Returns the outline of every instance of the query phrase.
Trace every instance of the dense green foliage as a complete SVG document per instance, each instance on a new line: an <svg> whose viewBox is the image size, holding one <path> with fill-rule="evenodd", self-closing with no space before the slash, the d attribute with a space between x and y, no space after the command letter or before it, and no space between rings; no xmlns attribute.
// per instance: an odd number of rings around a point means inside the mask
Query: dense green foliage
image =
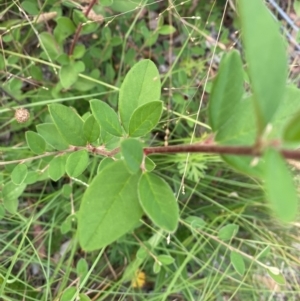
<svg viewBox="0 0 300 301"><path fill-rule="evenodd" d="M1 112L1 200L0 207L1 231L0 298L8 300L115 300L216 300L226 298L241 300L272 296L276 284L280 285L288 297L297 299L299 284L294 276L295 291L286 279L281 260L295 273L298 262L295 258L297 238L292 227L298 216L297 176L289 168L284 157L292 159L300 138L299 116L300 106L300 91L288 78L287 48L279 27L262 0L238 0L228 15L232 18L230 27L225 25L223 11L230 10L227 1L158 2L146 0L106 0L82 2L48 0L41 4L36 1L26 0L19 3L5 2L0 26L3 46L0 58L3 98ZM228 33L236 26L240 31L244 54L224 45L229 42ZM172 153L150 153L159 145L168 151L168 145L182 145ZM220 59L217 74L210 78L215 57ZM191 144L199 147L198 153L191 153L187 147ZM204 151L206 146L213 146L214 151ZM216 39L210 36L215 31L219 32ZM30 119L24 108L30 109ZM233 151L224 153L226 146Z"/></svg>

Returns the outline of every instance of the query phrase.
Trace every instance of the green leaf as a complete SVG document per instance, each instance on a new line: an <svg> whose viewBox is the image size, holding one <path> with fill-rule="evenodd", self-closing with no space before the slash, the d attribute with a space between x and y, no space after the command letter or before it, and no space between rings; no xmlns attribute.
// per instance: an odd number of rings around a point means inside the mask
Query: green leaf
<svg viewBox="0 0 300 301"><path fill-rule="evenodd" d="M105 157L107 158L102 159L97 169L97 173L98 173L108 165L115 162L115 160L109 157Z"/></svg>
<svg viewBox="0 0 300 301"><path fill-rule="evenodd" d="M65 173L65 167L67 159L67 156L65 155L61 155L63 156L60 156L53 158L49 164L49 177L54 181L58 181Z"/></svg>
<svg viewBox="0 0 300 301"><path fill-rule="evenodd" d="M2 220L4 218L5 214L5 208L1 203L0 206L0 220Z"/></svg>
<svg viewBox="0 0 300 301"><path fill-rule="evenodd" d="M164 25L162 26L158 29L158 33L161 35L170 35L174 33L175 31L176 33L176 28L174 26L170 25Z"/></svg>
<svg viewBox="0 0 300 301"><path fill-rule="evenodd" d="M46 143L44 139L38 134L32 131L27 131L25 135L27 144L31 151L36 154L41 154L45 152L46 148Z"/></svg>
<svg viewBox="0 0 300 301"><path fill-rule="evenodd" d="M39 13L39 9L37 3L38 2L26 1L22 1L21 4L22 7L26 12L27 13L34 16L34 15L38 15Z"/></svg>
<svg viewBox="0 0 300 301"><path fill-rule="evenodd" d="M90 104L92 112L96 120L102 128L103 128L109 133L120 138L123 134L119 119L116 113L109 105L102 101L95 99L90 101Z"/></svg>
<svg viewBox="0 0 300 301"><path fill-rule="evenodd" d="M17 212L18 204L18 197L22 194L26 187L26 184L16 185L11 182L9 182L4 185L2 190L3 204L5 208L9 213L14 214Z"/></svg>
<svg viewBox="0 0 300 301"><path fill-rule="evenodd" d="M248 65L248 71L251 83L251 87L254 95L253 100L260 133L271 120L284 96L287 77L287 54L284 40L279 31L279 24L274 19L264 2L260 0L239 0L237 5L241 24L242 38L245 48L245 54Z"/></svg>
<svg viewBox="0 0 300 301"><path fill-rule="evenodd" d="M179 217L179 210L177 202L173 192L168 184L161 178L151 173L144 173L141 178L138 185L139 199L141 205L143 209L149 218L159 227L169 232L174 232L177 228Z"/></svg>
<svg viewBox="0 0 300 301"><path fill-rule="evenodd" d="M99 138L100 134L100 127L97 122L93 115L91 115L85 120L83 128L83 132L85 137L89 143L96 141Z"/></svg>
<svg viewBox="0 0 300 301"><path fill-rule="evenodd" d="M74 63L75 62L71 62L71 63L67 65L63 65L59 71L59 76L60 82L63 88L67 89L71 86L77 81L79 72L78 72Z"/></svg>
<svg viewBox="0 0 300 301"><path fill-rule="evenodd" d="M74 296L78 295L77 294L77 288L75 287L68 287L62 294L60 300L61 301L68 301L73 300Z"/></svg>
<svg viewBox="0 0 300 301"><path fill-rule="evenodd" d="M84 45L83 44L79 44L77 45L76 45L73 52L73 56L75 59L79 59L83 57L86 51L86 49Z"/></svg>
<svg viewBox="0 0 300 301"><path fill-rule="evenodd" d="M60 227L60 230L62 234L65 234L71 231L72 227L72 218L73 218L72 216L68 216L62 223Z"/></svg>
<svg viewBox="0 0 300 301"><path fill-rule="evenodd" d="M117 161L106 166L93 180L89 187L84 194L78 214L78 234L81 247L87 251L90 251L102 248L113 242L133 228L139 221L143 213L138 201L137 189L137 185L140 173L132 175L128 171L123 161Z"/></svg>
<svg viewBox="0 0 300 301"><path fill-rule="evenodd" d="M298 111L297 113L290 121L287 125L283 134L283 139L287 142L293 143L297 143L300 142L300 112Z"/></svg>
<svg viewBox="0 0 300 301"><path fill-rule="evenodd" d="M274 281L280 285L284 285L286 282L284 277L278 268L271 267L267 269L267 271L269 275Z"/></svg>
<svg viewBox="0 0 300 301"><path fill-rule="evenodd" d="M250 146L255 143L256 135L256 125L252 107L252 101L250 97L244 99L237 105L229 118L219 129L215 138L218 143L228 145L239 145ZM273 128L271 133L267 136L272 140L281 139L287 122L300 110L300 104L299 100L300 96L300 90L292 86L291 86L287 88L285 96L272 120L272 124ZM227 155L222 157L226 162L236 169L253 177L261 178L262 179L264 175L264 164L263 160L259 160L258 164L254 166L250 165L253 160L253 157Z"/></svg>
<svg viewBox="0 0 300 301"><path fill-rule="evenodd" d="M88 265L87 261L83 258L79 258L81 259L77 262L76 268L77 276L81 278L81 279L85 278L86 274L87 276L88 270Z"/></svg>
<svg viewBox="0 0 300 301"><path fill-rule="evenodd" d="M229 53L225 54L222 58L216 79L214 81L211 93L209 100L209 111L208 109L210 124L213 130L213 131L217 131L231 116L235 111L235 106L242 100L243 92L244 92L243 85L243 68L241 59L239 53L235 50Z"/></svg>
<svg viewBox="0 0 300 301"><path fill-rule="evenodd" d="M265 258L269 255L270 251L270 245L266 246L256 257L256 259L260 259Z"/></svg>
<svg viewBox="0 0 300 301"><path fill-rule="evenodd" d="M161 101L154 101L143 105L137 108L133 113L130 119L129 124L129 135L132 137L139 137L144 135L151 131L157 124L160 119L162 113L163 105Z"/></svg>
<svg viewBox="0 0 300 301"><path fill-rule="evenodd" d="M156 260L153 265L153 270L154 274L158 274L159 273L161 269L161 266Z"/></svg>
<svg viewBox="0 0 300 301"><path fill-rule="evenodd" d="M43 32L39 34L39 38L41 46L45 52L47 56L48 56L53 60L55 60L57 56L61 54L62 52L62 48L57 42L53 36L53 35L48 32Z"/></svg>
<svg viewBox="0 0 300 301"><path fill-rule="evenodd" d="M40 124L36 126L37 131L40 136L42 136L47 143L48 144L54 148L58 150L63 150L68 149L69 145L63 138L60 134L55 125L51 123L43 123L45 124Z"/></svg>
<svg viewBox="0 0 300 301"><path fill-rule="evenodd" d="M194 229L203 229L205 227L206 223L203 219L197 216L190 216L186 218L185 221L186 222Z"/></svg>
<svg viewBox="0 0 300 301"><path fill-rule="evenodd" d="M149 157L146 157L145 160L145 167L147 172L150 172L155 169L156 165Z"/></svg>
<svg viewBox="0 0 300 301"><path fill-rule="evenodd" d="M19 164L17 165L16 165L11 174L11 178L13 183L17 185L19 185L23 183L28 173L28 169L26 164Z"/></svg>
<svg viewBox="0 0 300 301"><path fill-rule="evenodd" d="M275 214L281 221L285 222L289 222L294 221L297 215L298 209L298 199L296 189L293 180L292 176L286 165L284 160L279 152L271 148L266 151L264 155L265 165L265 175L264 179L265 181L264 186L267 198L270 203L273 210Z"/></svg>
<svg viewBox="0 0 300 301"><path fill-rule="evenodd" d="M293 7L298 17L300 17L300 0L295 0L293 4Z"/></svg>
<svg viewBox="0 0 300 301"><path fill-rule="evenodd" d="M155 65L152 61L148 60L143 60L133 66L127 74L122 85L120 89L119 100L119 112L124 129L128 132L129 126L129 121L135 109L142 105L152 101L156 101L160 99L161 86L159 73Z"/></svg>
<svg viewBox="0 0 300 301"><path fill-rule="evenodd" d="M87 142L88 142L84 135L83 131L83 127L84 123L78 114L72 109L63 105L59 104L52 104L48 106L52 118L54 123L62 137L70 144L76 146L86 146Z"/></svg>
<svg viewBox="0 0 300 301"><path fill-rule="evenodd" d="M125 161L125 163L130 173L135 173L139 171L140 170L143 158L143 149L142 145L138 140L132 139L127 139L121 142L121 151Z"/></svg>
<svg viewBox="0 0 300 301"><path fill-rule="evenodd" d="M111 4L111 9L114 10L118 12L128 12L136 9L141 3L141 1L139 0L130 0L132 1L124 0L114 0L112 6Z"/></svg>
<svg viewBox="0 0 300 301"><path fill-rule="evenodd" d="M80 293L79 296L79 301L91 301L91 299L86 295L82 293Z"/></svg>
<svg viewBox="0 0 300 301"><path fill-rule="evenodd" d="M73 23L70 18L62 16L63 17L60 17L56 18L57 25L56 26L54 29L54 35L57 41L60 43L64 42L66 38L73 34L74 34L76 29L74 24Z"/></svg>
<svg viewBox="0 0 300 301"><path fill-rule="evenodd" d="M159 255L158 257L157 255L157 260L163 265L170 265L170 264L174 263L175 259L174 261L174 258L168 255Z"/></svg>
<svg viewBox="0 0 300 301"><path fill-rule="evenodd" d="M78 74L84 72L85 70L85 66L84 62L80 61L75 61L74 63L74 67L75 69Z"/></svg>
<svg viewBox="0 0 300 301"><path fill-rule="evenodd" d="M231 251L230 258L232 264L237 273L241 275L244 275L245 271L245 264L242 255L234 251Z"/></svg>
<svg viewBox="0 0 300 301"><path fill-rule="evenodd" d="M67 174L71 177L77 177L84 172L89 162L89 158L88 153L86 150L79 150L69 155L66 164L66 170Z"/></svg>
<svg viewBox="0 0 300 301"><path fill-rule="evenodd" d="M230 240L237 234L239 227L238 225L234 224L229 224L223 227L219 230L218 235L219 239L220 239L224 241Z"/></svg>

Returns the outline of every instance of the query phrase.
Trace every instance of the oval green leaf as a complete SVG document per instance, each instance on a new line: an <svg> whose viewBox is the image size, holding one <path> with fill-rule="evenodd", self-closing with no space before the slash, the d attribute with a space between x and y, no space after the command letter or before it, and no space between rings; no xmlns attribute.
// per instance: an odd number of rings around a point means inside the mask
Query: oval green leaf
<svg viewBox="0 0 300 301"><path fill-rule="evenodd" d="M68 287L62 294L60 300L61 301L67 301L74 300L74 298L77 294L77 288L75 287Z"/></svg>
<svg viewBox="0 0 300 301"><path fill-rule="evenodd" d="M89 156L87 151L85 150L79 150L69 155L66 162L66 173L71 177L77 177L84 172L89 162Z"/></svg>
<svg viewBox="0 0 300 301"><path fill-rule="evenodd" d="M10 181L3 186L2 194L3 200L3 204L6 210L12 214L14 214L17 212L18 204L18 197L22 194L26 187L26 184L16 185Z"/></svg>
<svg viewBox="0 0 300 301"><path fill-rule="evenodd" d="M237 273L243 276L245 272L245 264L242 255L234 251L231 251L230 257L231 263L233 266Z"/></svg>
<svg viewBox="0 0 300 301"><path fill-rule="evenodd" d="M132 115L135 110L140 106L144 104L152 101L156 101L160 99L161 87L160 77L158 70L153 62L149 60L143 60L135 64L130 70L127 74L122 85L120 89L119 100L119 112L124 129L128 132L129 128L129 122Z"/></svg>
<svg viewBox="0 0 300 301"><path fill-rule="evenodd" d="M154 101L143 105L137 108L133 113L130 119L129 126L129 136L134 137L139 137L144 135L151 131L157 124L159 121L162 113L163 105L161 101Z"/></svg>
<svg viewBox="0 0 300 301"><path fill-rule="evenodd" d="M139 200L142 207L149 218L159 227L169 232L174 232L178 225L179 215L179 211L178 204L173 192L168 184L161 178L151 173L144 173L141 178L139 182L138 188L139 194Z"/></svg>
<svg viewBox="0 0 300 301"><path fill-rule="evenodd" d="M219 239L220 239L224 241L230 240L237 234L239 227L238 225L234 224L229 224L223 227L219 230L218 235Z"/></svg>
<svg viewBox="0 0 300 301"><path fill-rule="evenodd" d="M27 144L31 151L36 154L41 154L45 152L46 148L46 143L44 139L38 134L32 131L27 131L25 135L26 137Z"/></svg>
<svg viewBox="0 0 300 301"><path fill-rule="evenodd" d="M86 250L90 251L102 248L113 242L132 229L138 223L143 213L142 209L138 201L137 189L137 185L140 174L130 174L127 169L123 161L117 161L106 166L94 179L84 194L78 214L78 234L81 247Z"/></svg>
<svg viewBox="0 0 300 301"><path fill-rule="evenodd" d="M239 53L235 50L231 52L226 54L222 58L216 79L214 81L211 93L209 100L209 107L208 109L210 124L213 130L213 131L217 131L231 116L235 110L235 106L242 100L243 92L244 92L243 85L243 68L241 59Z"/></svg>
<svg viewBox="0 0 300 301"><path fill-rule="evenodd" d="M83 128L83 132L85 137L89 143L96 141L99 138L100 134L100 127L98 123L96 121L93 115L91 115L85 120Z"/></svg>
<svg viewBox="0 0 300 301"><path fill-rule="evenodd" d="M43 32L39 34L39 39L41 46L45 52L47 57L49 57L53 60L55 60L57 56L61 54L62 52L62 46L58 45L58 44L53 35L48 32Z"/></svg>
<svg viewBox="0 0 300 301"><path fill-rule="evenodd" d="M77 276L81 278L82 279L87 275L88 271L88 265L87 261L83 258L79 258L81 259L77 262L76 268Z"/></svg>
<svg viewBox="0 0 300 301"><path fill-rule="evenodd" d="M52 104L48 106L50 114L57 129L63 138L70 144L76 146L86 146L87 142L88 142L84 135L83 130L83 125L84 123L80 116L72 109L63 105L59 104Z"/></svg>
<svg viewBox="0 0 300 301"><path fill-rule="evenodd" d="M39 135L43 137L47 144L48 144L52 147L58 150L63 150L68 149L69 145L63 138L58 131L55 125L51 123L43 123L45 124L40 124L36 126L37 131Z"/></svg>
<svg viewBox="0 0 300 301"><path fill-rule="evenodd" d="M265 181L264 185L266 196L277 218L284 222L289 222L294 221L297 215L298 209L298 199L295 185L294 185L292 176L285 162L280 153L274 149L269 148L264 154L265 166L265 175L264 179Z"/></svg>
<svg viewBox="0 0 300 301"><path fill-rule="evenodd" d="M190 224L191 227L196 230L199 229L203 229L205 227L206 223L203 219L197 216L190 216L186 218L185 221L186 222L189 224Z"/></svg>
<svg viewBox="0 0 300 301"><path fill-rule="evenodd" d="M115 160L109 157L105 157L107 158L102 159L99 164L97 170L97 174L103 169L110 164L115 162Z"/></svg>
<svg viewBox="0 0 300 301"><path fill-rule="evenodd" d="M267 271L269 275L274 281L280 285L284 285L286 283L285 278L282 274L279 269L272 267L271 267L267 269ZM277 271L278 269L278 272L274 273L276 269Z"/></svg>
<svg viewBox="0 0 300 301"><path fill-rule="evenodd" d="M143 149L142 145L138 140L132 139L127 139L121 142L121 151L125 161L125 163L130 173L135 173L139 171L140 170L143 158Z"/></svg>
<svg viewBox="0 0 300 301"><path fill-rule="evenodd" d="M245 54L248 65L248 71L254 96L253 98L254 106L260 133L271 120L284 96L287 77L287 54L284 40L280 32L279 24L275 20L262 0L240 0L237 7L241 25L242 36L242 40L245 47Z"/></svg>
<svg viewBox="0 0 300 301"><path fill-rule="evenodd" d="M162 265L169 265L173 263L174 263L175 259L172 257L168 255L159 255L158 254L157 259Z"/></svg>
<svg viewBox="0 0 300 301"><path fill-rule="evenodd" d="M285 129L283 134L283 138L286 142L295 143L299 143L300 141L300 112L296 112L298 113L290 120Z"/></svg>
<svg viewBox="0 0 300 301"><path fill-rule="evenodd" d="M122 130L119 119L116 113L109 105L102 101L95 99L90 101L90 104L92 112L96 120L102 128L103 128L109 133L115 136L120 137L121 137L123 133Z"/></svg>
<svg viewBox="0 0 300 301"><path fill-rule="evenodd" d="M50 178L54 181L58 181L65 173L65 168L67 157L66 155L61 155L63 156L60 156L53 158L49 164L49 169L48 174Z"/></svg>
<svg viewBox="0 0 300 301"><path fill-rule="evenodd" d="M158 33L161 35L169 35L174 33L175 31L176 33L176 28L174 26L170 25L165 25L161 26L158 30Z"/></svg>
<svg viewBox="0 0 300 301"><path fill-rule="evenodd" d="M73 85L77 80L78 78L78 72L76 67L72 61L71 63L67 65L63 65L59 71L59 77L62 87L66 89Z"/></svg>
<svg viewBox="0 0 300 301"><path fill-rule="evenodd" d="M11 178L13 183L17 185L18 185L22 184L27 176L28 172L28 169L26 164L20 164L16 165L11 174Z"/></svg>

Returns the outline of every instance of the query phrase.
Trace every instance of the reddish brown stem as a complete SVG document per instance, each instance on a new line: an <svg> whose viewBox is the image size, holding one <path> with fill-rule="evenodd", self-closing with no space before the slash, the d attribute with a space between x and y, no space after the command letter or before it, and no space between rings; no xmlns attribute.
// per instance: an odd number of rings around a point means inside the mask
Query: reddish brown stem
<svg viewBox="0 0 300 301"><path fill-rule="evenodd" d="M147 155L157 153L213 153L221 155L232 155L255 156L260 156L261 154L256 147L252 146L233 146L211 145L202 145L198 144L196 145L182 145L159 147L148 147L144 148L144 154ZM278 150L281 152L282 156L288 159L300 160L300 150Z"/></svg>
<svg viewBox="0 0 300 301"><path fill-rule="evenodd" d="M82 28L82 23L80 23L77 28L75 33L74 38L69 51L69 56L71 56L72 55L76 44L79 38L80 33ZM92 0L89 4L85 13L85 16L88 17L90 11L97 1L98 0Z"/></svg>

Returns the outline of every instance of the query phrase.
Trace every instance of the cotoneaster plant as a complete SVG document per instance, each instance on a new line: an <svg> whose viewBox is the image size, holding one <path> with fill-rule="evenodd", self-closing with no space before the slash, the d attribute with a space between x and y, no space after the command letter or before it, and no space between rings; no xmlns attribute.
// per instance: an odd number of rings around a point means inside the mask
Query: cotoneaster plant
<svg viewBox="0 0 300 301"><path fill-rule="evenodd" d="M237 5L245 54L244 58L235 50L231 50L223 56L217 76L214 81L209 103L209 122L215 138L210 144L180 145L161 147L148 147L143 144L160 121L164 105L161 99L161 86L160 75L154 63L149 60L142 60L133 66L126 76L119 90L118 105L118 112L100 99L90 99L90 112L81 117L70 107L60 104L52 104L48 107L52 122L36 125L37 132L30 131L26 132L26 140L29 148L36 156L11 162L19 163L11 172L11 181L4 186L2 193L6 210L12 213L17 213L18 198L30 183L34 183L34 178L42 177L28 170L28 163L48 157L52 158L43 169L52 180L57 181L66 174L75 179L83 173L94 155L99 157L99 165L87 187L82 199L79 211L75 213L78 224L77 232L80 245L86 251L93 251L107 246L139 225L142 216L146 215L154 225L167 233L175 232L180 221L179 208L174 192L166 181L156 174L155 165L151 159L152 153L206 152L220 154L227 163L236 169L260 180L272 209L277 218L284 222L290 222L296 219L298 208L298 199L292 176L283 158L300 160L300 152L293 149L300 143L300 91L295 87L287 84L287 59L285 43L280 33L278 24L274 20L261 0L238 0ZM250 88L245 89L244 82L245 71L248 75ZM2 161L1 165L10 164Z"/></svg>

